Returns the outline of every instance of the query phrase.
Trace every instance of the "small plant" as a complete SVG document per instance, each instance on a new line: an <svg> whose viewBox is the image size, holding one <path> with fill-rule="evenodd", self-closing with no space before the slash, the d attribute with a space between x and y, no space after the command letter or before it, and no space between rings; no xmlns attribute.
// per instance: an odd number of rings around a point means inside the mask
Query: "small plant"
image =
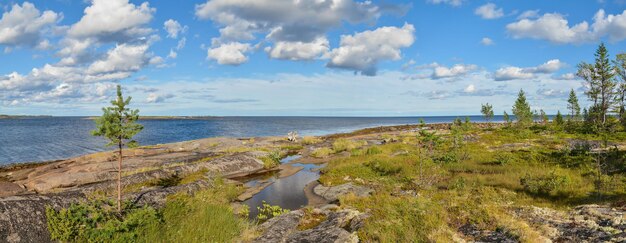
<svg viewBox="0 0 626 243"><path fill-rule="evenodd" d="M170 187L174 186L179 185L182 179L183 178L179 177L177 173L176 173L172 175L164 178L161 178L153 184L156 186L165 187Z"/></svg>
<svg viewBox="0 0 626 243"><path fill-rule="evenodd" d="M322 222L326 220L327 218L326 214L319 212L314 209L308 208L308 207L303 209L304 213L304 215L301 219L297 227L297 229L301 231L313 228L317 226Z"/></svg>
<svg viewBox="0 0 626 243"><path fill-rule="evenodd" d="M509 164L514 161L514 157L513 156L511 153L501 152L497 154L496 154L494 162L494 164L501 165L505 165Z"/></svg>
<svg viewBox="0 0 626 243"><path fill-rule="evenodd" d="M322 142L322 139L312 136L306 136L302 138L302 144L306 145L310 145L315 144Z"/></svg>
<svg viewBox="0 0 626 243"><path fill-rule="evenodd" d="M314 150L310 155L316 158L323 158L328 156L334 152L332 149L324 147L325 148L319 148Z"/></svg>
<svg viewBox="0 0 626 243"><path fill-rule="evenodd" d="M365 141L358 142L360 141L354 141L341 138L333 142L333 148L334 152L339 153L337 152L349 151L363 146L367 144L366 143Z"/></svg>
<svg viewBox="0 0 626 243"><path fill-rule="evenodd" d="M279 151L272 151L266 156L260 159L264 162L264 168L269 169L277 166L280 165L280 161L282 157L282 153Z"/></svg>
<svg viewBox="0 0 626 243"><path fill-rule="evenodd" d="M402 169L402 167L385 160L380 160L376 159L374 160L366 163L365 165L382 176L394 175L399 173Z"/></svg>
<svg viewBox="0 0 626 243"><path fill-rule="evenodd" d="M550 174L542 176L535 176L527 174L520 179L520 183L524 188L527 191L534 194L539 194L548 195L556 190L561 188L569 183L569 177L563 175L559 175L553 170Z"/></svg>
<svg viewBox="0 0 626 243"><path fill-rule="evenodd" d="M286 209L282 209L280 206L276 205L271 205L264 201L262 201L262 206L258 207L257 208L259 213L257 217L260 222L264 222L274 217L276 217L282 214L287 213L290 211Z"/></svg>

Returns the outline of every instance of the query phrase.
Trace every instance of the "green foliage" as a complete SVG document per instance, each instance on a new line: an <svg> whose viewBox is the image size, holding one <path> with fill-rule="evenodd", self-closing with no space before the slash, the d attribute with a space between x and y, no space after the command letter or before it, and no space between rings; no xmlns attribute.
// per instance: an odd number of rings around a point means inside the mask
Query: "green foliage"
<svg viewBox="0 0 626 243"><path fill-rule="evenodd" d="M95 120L96 124L96 130L92 131L92 135L97 136L103 136L110 141L107 146L117 145L120 147L124 146L133 147L137 147L137 142L131 139L144 128L142 125L135 122L139 119L139 110L134 110L127 108L131 101L132 97L123 98L121 87L119 84L117 87L117 98L111 101L112 106L103 108L103 115Z"/></svg>
<svg viewBox="0 0 626 243"><path fill-rule="evenodd" d="M547 115L543 110L544 109L540 109L540 115L542 123L543 124L545 125L546 124L549 122L549 119Z"/></svg>
<svg viewBox="0 0 626 243"><path fill-rule="evenodd" d="M393 175L397 174L401 172L402 168L400 165L394 164L391 161L387 160L383 160L375 159L364 164L378 174L382 176L386 176Z"/></svg>
<svg viewBox="0 0 626 243"><path fill-rule="evenodd" d="M567 176L558 174L554 171L552 171L547 175L535 175L527 174L520 178L520 183L524 188L524 190L533 194L537 194L548 195L568 184L570 180Z"/></svg>
<svg viewBox="0 0 626 243"><path fill-rule="evenodd" d="M328 148L324 147L323 148L319 148L314 150L310 155L316 158L323 158L328 156L334 152L333 149Z"/></svg>
<svg viewBox="0 0 626 243"><path fill-rule="evenodd" d="M109 201L96 200L91 202L79 204L73 204L68 208L57 211L50 207L46 207L46 213L48 228L52 239L56 240L65 241L118 242L138 241L138 237L155 225L159 223L159 217L157 212L153 208L147 207L129 210L120 218L112 209L112 203Z"/></svg>
<svg viewBox="0 0 626 243"><path fill-rule="evenodd" d="M346 151L348 151L367 145L367 141L357 141L342 138L335 140L332 145L333 149L335 153Z"/></svg>
<svg viewBox="0 0 626 243"><path fill-rule="evenodd" d="M198 192L194 195L178 194L170 196L163 209L157 210L148 206L139 208L127 207L122 215L116 212L112 202L104 200L95 200L73 205L66 209L56 210L50 207L45 210L48 221L48 226L52 239L61 241L74 242L230 242L237 241L249 226L246 220L236 216L229 205L243 190L239 187L224 184L218 177L213 183L213 187Z"/></svg>
<svg viewBox="0 0 626 243"><path fill-rule="evenodd" d="M563 126L564 122L563 116L561 115L560 111L557 111L557 113L555 117L555 120L554 121L556 126L560 128L561 127Z"/></svg>
<svg viewBox="0 0 626 243"><path fill-rule="evenodd" d="M503 119L505 123L510 124L511 122L509 115L505 110L503 113Z"/></svg>
<svg viewBox="0 0 626 243"><path fill-rule="evenodd" d="M485 118L486 121L489 122L490 122L494 115L493 108L489 103L485 103L487 104L481 104L481 112Z"/></svg>
<svg viewBox="0 0 626 243"><path fill-rule="evenodd" d="M568 100L567 108L570 112L568 119L568 120L572 121L576 121L579 120L580 116L580 106L575 91L571 89Z"/></svg>
<svg viewBox="0 0 626 243"><path fill-rule="evenodd" d="M276 205L271 205L264 201L262 201L262 206L258 207L257 208L259 213L257 217L257 218L260 222L264 222L274 217L280 216L282 214L287 213L290 211L286 209L282 209L280 206Z"/></svg>
<svg viewBox="0 0 626 243"><path fill-rule="evenodd" d="M531 110L530 106L527 101L525 93L521 88L518 94L518 97L514 105L512 110L514 115L516 116L517 121L520 126L526 126L532 123L532 118L533 114Z"/></svg>
<svg viewBox="0 0 626 243"><path fill-rule="evenodd" d="M496 154L494 160L494 164L499 165L507 165L515 161L515 157L509 152L500 152Z"/></svg>
<svg viewBox="0 0 626 243"><path fill-rule="evenodd" d="M282 159L283 155L280 151L272 151L266 156L261 158L261 159L264 163L264 168L269 169L277 166L280 165L280 160Z"/></svg>

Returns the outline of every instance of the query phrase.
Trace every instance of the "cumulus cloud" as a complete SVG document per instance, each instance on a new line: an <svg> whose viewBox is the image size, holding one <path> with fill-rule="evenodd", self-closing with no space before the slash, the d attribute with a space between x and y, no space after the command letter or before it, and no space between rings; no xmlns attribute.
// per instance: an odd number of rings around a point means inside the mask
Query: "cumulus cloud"
<svg viewBox="0 0 626 243"><path fill-rule="evenodd" d="M249 43L231 42L232 43L222 44L218 47L209 49L206 56L210 59L217 61L218 64L227 65L239 65L246 62L248 59L245 53L251 51L252 49Z"/></svg>
<svg viewBox="0 0 626 243"><path fill-rule="evenodd" d="M168 20L164 22L164 28L168 34L167 33L167 37L175 39L178 38L179 33L184 33L188 30L188 26L183 26L178 22L177 21L172 19L168 19Z"/></svg>
<svg viewBox="0 0 626 243"><path fill-rule="evenodd" d="M554 76L553 79L560 80L575 80L580 78L575 74L573 73L564 73L566 74L557 75L559 76Z"/></svg>
<svg viewBox="0 0 626 243"><path fill-rule="evenodd" d="M331 1L253 0L234 1L224 0L212 0L195 6L195 15L200 19L208 19L220 26L220 36L212 41L211 49L220 47L223 43L242 42L248 42L256 39L259 34L265 34L264 44L274 45L265 50L271 58L294 60L310 60L324 54L329 48L326 39L327 32L344 24L373 23L385 12L398 12L396 7L378 6L370 1L339 0Z"/></svg>
<svg viewBox="0 0 626 243"><path fill-rule="evenodd" d="M536 77L536 74L546 74L553 73L563 68L566 65L558 59L553 59L535 67L519 68L521 67L506 67L498 69L494 74L494 79L497 81L503 81L519 79L531 79Z"/></svg>
<svg viewBox="0 0 626 243"><path fill-rule="evenodd" d="M147 25L151 19L154 9L148 7L147 2L137 6L125 0L94 0L91 5L86 8L82 17L77 23L63 29L64 37L60 40L57 55L60 59L57 63L47 63L24 74L14 72L0 78L0 99L9 100L15 104L25 104L30 102L65 101L72 99L80 101L93 101L101 99L109 94L106 89L113 87L115 82L127 78L148 65L162 65L163 59L149 51L149 47L157 38L149 34L153 31ZM52 44L44 40L38 44L36 48L53 48ZM107 44L114 44L110 49ZM23 8L29 5L24 3Z"/></svg>
<svg viewBox="0 0 626 243"><path fill-rule="evenodd" d="M427 0L428 3L435 4L446 4L457 7L462 5L464 1L465 0Z"/></svg>
<svg viewBox="0 0 626 243"><path fill-rule="evenodd" d="M444 66L438 66L434 68L431 77L434 79L450 78L463 76L467 74L472 71L476 70L478 67L475 65L474 65L457 64L449 68Z"/></svg>
<svg viewBox="0 0 626 243"><path fill-rule="evenodd" d="M34 4L25 1L21 6L17 4L12 5L11 10L2 14L0 21L0 44L10 47L19 46L23 46L44 48L49 47L49 41L42 39L43 32L53 26L62 19L62 15L48 10L42 13L36 8Z"/></svg>
<svg viewBox="0 0 626 243"><path fill-rule="evenodd" d="M494 75L494 79L497 81L503 81L519 79L530 79L534 77L535 77L533 73L525 72L524 69L517 67L506 67L496 70L496 71Z"/></svg>
<svg viewBox="0 0 626 243"><path fill-rule="evenodd" d="M83 17L68 30L68 36L75 38L94 38L100 41L122 41L134 38L139 35L146 35L153 30L141 27L151 21L152 15L156 10L150 7L147 1L138 6L131 3L127 0L93 0L91 5L85 9Z"/></svg>
<svg viewBox="0 0 626 243"><path fill-rule="evenodd" d="M530 15L516 22L508 24L506 27L508 32L516 39L523 38L541 39L560 44L567 44L572 43L577 44L582 43L595 42L602 38L606 37L613 42L620 41L626 39L626 10L620 14L615 15L609 14L608 16L602 8L593 16L593 22L591 25L585 21L574 25L570 27L568 20L563 15L556 13L547 13L540 17L532 20Z"/></svg>
<svg viewBox="0 0 626 243"><path fill-rule="evenodd" d="M504 12L502 8L498 8L495 4L491 3L487 3L487 4L481 6L475 9L474 13L484 19L496 19L501 17L504 16Z"/></svg>
<svg viewBox="0 0 626 243"><path fill-rule="evenodd" d="M329 67L346 69L362 73L360 74L371 76L376 75L377 65L380 61L389 60L397 60L401 59L401 48L405 48L411 46L415 40L414 33L415 30L413 25L405 23L403 27L381 27L371 31L366 31L350 35L342 35L339 47L332 50L329 54L330 60L327 65Z"/></svg>
<svg viewBox="0 0 626 243"><path fill-rule="evenodd" d="M276 42L274 46L270 47L266 47L265 50L271 58L279 59L296 60L310 60L318 58L325 54L329 51L329 43L327 39L323 37L321 37L312 42L288 41L280 41Z"/></svg>
<svg viewBox="0 0 626 243"><path fill-rule="evenodd" d="M485 46L488 46L493 45L496 43L493 40L487 37L485 37L481 39L481 44Z"/></svg>

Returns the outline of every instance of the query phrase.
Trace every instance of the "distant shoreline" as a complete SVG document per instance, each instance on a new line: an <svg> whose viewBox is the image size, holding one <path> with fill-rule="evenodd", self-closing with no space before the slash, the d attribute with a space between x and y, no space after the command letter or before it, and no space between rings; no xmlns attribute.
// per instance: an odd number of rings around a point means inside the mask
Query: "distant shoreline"
<svg viewBox="0 0 626 243"><path fill-rule="evenodd" d="M0 119L14 119L31 118L45 118L52 117L54 116L46 115L8 115L0 114Z"/></svg>

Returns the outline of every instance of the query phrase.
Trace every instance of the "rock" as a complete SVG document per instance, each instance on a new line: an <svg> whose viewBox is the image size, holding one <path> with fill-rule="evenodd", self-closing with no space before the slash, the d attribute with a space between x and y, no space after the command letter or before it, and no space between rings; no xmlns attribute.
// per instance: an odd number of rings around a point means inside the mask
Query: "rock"
<svg viewBox="0 0 626 243"><path fill-rule="evenodd" d="M351 183L347 183L340 185L331 187L327 187L322 185L318 185L314 188L314 192L318 195L323 197L330 202L334 202L338 201L339 196L342 196L351 193L355 194L357 196L362 197L371 195L375 191L367 187L355 185Z"/></svg>
<svg viewBox="0 0 626 243"><path fill-rule="evenodd" d="M3 197L11 195L16 195L22 193L26 191L23 187L17 184L9 182L6 182L0 181L0 197Z"/></svg>
<svg viewBox="0 0 626 243"><path fill-rule="evenodd" d="M303 218L305 214L303 210L296 210L286 214L281 215L262 224L260 227L263 232L261 236L254 241L257 242L318 242L322 243L345 242L358 242L356 231L363 226L364 222L368 215L355 210L347 209L333 210L329 210L329 208L335 209L336 206L327 206L313 209L313 211L327 215L326 219L316 226L310 229L302 230L298 230L298 226Z"/></svg>

